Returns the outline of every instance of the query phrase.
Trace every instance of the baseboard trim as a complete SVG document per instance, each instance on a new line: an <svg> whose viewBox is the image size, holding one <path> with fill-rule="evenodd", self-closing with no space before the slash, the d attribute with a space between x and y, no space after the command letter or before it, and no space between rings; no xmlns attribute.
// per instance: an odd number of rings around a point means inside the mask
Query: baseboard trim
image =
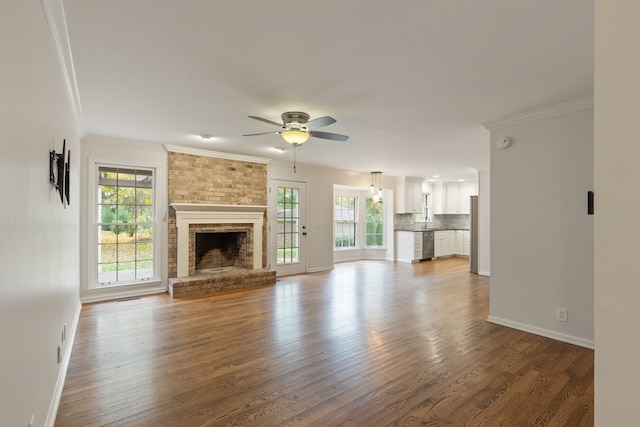
<svg viewBox="0 0 640 427"><path fill-rule="evenodd" d="M486 271L479 271L478 274L482 276L490 277L490 272Z"/></svg>
<svg viewBox="0 0 640 427"><path fill-rule="evenodd" d="M80 316L82 304L79 300L78 302L71 327L67 333L68 338L63 358L54 390L47 417L43 426L49 427L53 427L55 423L58 409L60 403L69 364Z"/></svg>
<svg viewBox="0 0 640 427"><path fill-rule="evenodd" d="M325 267L321 267L311 268L307 269L307 273L312 273L325 271L329 271L334 269L334 267L332 266L327 266Z"/></svg>
<svg viewBox="0 0 640 427"><path fill-rule="evenodd" d="M161 284L147 287L145 286L129 285L129 289L126 285L111 288L99 289L93 289L85 293L81 298L81 303L89 303L113 300L116 299L164 293L168 291L167 286L163 283Z"/></svg>
<svg viewBox="0 0 640 427"><path fill-rule="evenodd" d="M594 341L570 335L565 334L550 330L502 318L490 315L487 319L488 322L508 327L526 332L531 333L549 338L590 349L595 349Z"/></svg>

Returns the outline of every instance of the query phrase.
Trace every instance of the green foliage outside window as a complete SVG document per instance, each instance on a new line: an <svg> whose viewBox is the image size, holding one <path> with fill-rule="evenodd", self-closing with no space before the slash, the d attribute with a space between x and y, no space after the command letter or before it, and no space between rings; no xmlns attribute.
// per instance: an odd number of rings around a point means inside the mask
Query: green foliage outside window
<svg viewBox="0 0 640 427"><path fill-rule="evenodd" d="M149 279L153 274L153 231L154 217L153 194L153 172L149 170L140 170L106 167L99 167L98 190L98 283L107 284Z"/></svg>
<svg viewBox="0 0 640 427"><path fill-rule="evenodd" d="M334 196L334 238L335 236L334 247L337 249L357 248L357 225L356 216L357 212L356 207L357 198L346 196Z"/></svg>
<svg viewBox="0 0 640 427"><path fill-rule="evenodd" d="M384 212L382 199L377 202L370 198L365 199L365 212L366 218L365 233L366 247L381 247L384 245L383 232L383 224Z"/></svg>
<svg viewBox="0 0 640 427"><path fill-rule="evenodd" d="M299 251L300 247L300 191L298 188L288 187L277 187L277 204L278 226L276 231L277 235L277 245L276 249L277 257L276 261L278 265L289 264L300 262L300 255Z"/></svg>

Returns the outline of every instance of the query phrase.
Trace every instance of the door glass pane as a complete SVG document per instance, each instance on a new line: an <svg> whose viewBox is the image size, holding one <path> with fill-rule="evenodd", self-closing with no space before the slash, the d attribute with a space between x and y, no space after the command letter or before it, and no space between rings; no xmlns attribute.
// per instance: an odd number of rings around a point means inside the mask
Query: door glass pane
<svg viewBox="0 0 640 427"><path fill-rule="evenodd" d="M278 217L277 238L277 264L290 264L299 262L299 215L299 189L295 188L282 187L278 187L277 194Z"/></svg>

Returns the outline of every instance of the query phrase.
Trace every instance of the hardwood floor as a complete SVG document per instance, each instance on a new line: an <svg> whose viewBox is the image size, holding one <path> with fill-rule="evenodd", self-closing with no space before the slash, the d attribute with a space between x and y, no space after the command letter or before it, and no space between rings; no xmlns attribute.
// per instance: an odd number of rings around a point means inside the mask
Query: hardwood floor
<svg viewBox="0 0 640 427"><path fill-rule="evenodd" d="M197 299L171 300L165 295L83 306L58 415L55 426L223 426L227 425L360 426L415 425L440 426L593 426L593 354L591 350L488 323L489 279L468 273L468 263L458 258L415 264L368 261L338 264L333 271L280 278L276 285L237 291Z"/></svg>

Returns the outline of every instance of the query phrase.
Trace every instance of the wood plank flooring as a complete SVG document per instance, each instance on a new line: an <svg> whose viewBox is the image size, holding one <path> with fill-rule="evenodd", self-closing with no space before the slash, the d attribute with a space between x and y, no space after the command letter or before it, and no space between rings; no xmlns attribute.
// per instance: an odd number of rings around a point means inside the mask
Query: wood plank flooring
<svg viewBox="0 0 640 427"><path fill-rule="evenodd" d="M454 258L416 264L371 261L337 264L333 271L280 278L275 285L186 300L172 300L163 295L124 301L84 305L55 426L377 426L402 425L453 426L593 426L593 351L486 322L489 296L489 279L468 273L468 261Z"/></svg>

